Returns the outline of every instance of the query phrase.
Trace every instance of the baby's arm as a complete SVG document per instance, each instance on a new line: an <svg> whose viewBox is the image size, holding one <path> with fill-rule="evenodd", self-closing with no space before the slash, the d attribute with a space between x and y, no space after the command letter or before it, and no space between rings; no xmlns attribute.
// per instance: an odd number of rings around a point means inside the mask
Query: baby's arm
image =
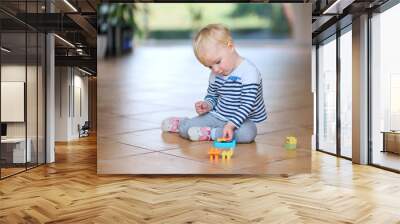
<svg viewBox="0 0 400 224"><path fill-rule="evenodd" d="M215 75L211 73L210 75L208 88L207 90L207 94L204 99L208 104L211 111L216 105L218 100L217 89L217 85L215 81Z"/></svg>
<svg viewBox="0 0 400 224"><path fill-rule="evenodd" d="M211 107L206 101L199 101L195 103L195 109L196 111L199 115L209 112Z"/></svg>

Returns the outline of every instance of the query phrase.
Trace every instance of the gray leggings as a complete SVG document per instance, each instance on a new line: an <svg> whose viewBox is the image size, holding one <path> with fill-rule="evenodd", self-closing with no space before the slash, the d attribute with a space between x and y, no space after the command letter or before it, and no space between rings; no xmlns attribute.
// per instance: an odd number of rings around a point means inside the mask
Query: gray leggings
<svg viewBox="0 0 400 224"><path fill-rule="evenodd" d="M196 117L190 118L186 118L180 121L179 130L179 134L184 138L189 139L188 132L189 127L208 127L212 128L212 133L216 133L212 137L213 139L223 137L223 128L226 122L219 119L210 113L205 113L207 114L200 115ZM238 143L248 143L254 141L257 134L257 128L254 122L248 119L240 126L240 128L235 130L234 137Z"/></svg>

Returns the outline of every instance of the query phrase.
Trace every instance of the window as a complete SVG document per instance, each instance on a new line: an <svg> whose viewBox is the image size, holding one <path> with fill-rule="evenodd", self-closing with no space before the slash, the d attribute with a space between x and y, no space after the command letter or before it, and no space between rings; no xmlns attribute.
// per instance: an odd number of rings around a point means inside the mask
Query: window
<svg viewBox="0 0 400 224"><path fill-rule="evenodd" d="M340 119L341 123L340 128L341 139L340 154L345 157L352 158L352 34L351 29L340 36Z"/></svg>
<svg viewBox="0 0 400 224"><path fill-rule="evenodd" d="M400 51L400 33L397 28L400 20L400 6L399 4L379 14L375 14L371 19L372 60L371 83L371 119L372 155L371 153L372 164L389 168L391 169L400 170L400 90L400 65L398 55Z"/></svg>
<svg viewBox="0 0 400 224"><path fill-rule="evenodd" d="M324 151L332 153L336 153L336 41L333 36L332 40L326 43L319 46L318 51L318 108L318 149Z"/></svg>
<svg viewBox="0 0 400 224"><path fill-rule="evenodd" d="M1 114L2 138L0 146L0 178L4 178L37 166L45 162L45 70L44 68L46 55L45 50L45 35L34 28L29 26L4 12L0 12L0 17L6 22L0 23L0 45L1 49L0 66L0 79L1 101L0 108ZM21 13L40 13L41 5L44 5L44 1L25 2L18 2L18 4L12 1L5 2L1 1L0 7L11 6L18 6Z"/></svg>

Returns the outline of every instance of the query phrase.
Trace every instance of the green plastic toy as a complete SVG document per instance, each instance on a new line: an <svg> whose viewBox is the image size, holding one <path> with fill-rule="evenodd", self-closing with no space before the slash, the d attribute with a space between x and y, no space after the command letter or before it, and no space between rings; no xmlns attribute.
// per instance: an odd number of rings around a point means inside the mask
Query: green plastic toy
<svg viewBox="0 0 400 224"><path fill-rule="evenodd" d="M286 147L284 148L288 150L292 150L296 149L297 145L297 138L293 136L288 136L287 138L286 136L286 141L284 147Z"/></svg>

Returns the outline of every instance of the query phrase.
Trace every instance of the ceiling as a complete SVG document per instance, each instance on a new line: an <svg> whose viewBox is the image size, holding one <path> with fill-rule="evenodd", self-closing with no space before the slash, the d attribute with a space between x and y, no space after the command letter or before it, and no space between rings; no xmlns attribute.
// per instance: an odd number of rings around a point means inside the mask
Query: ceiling
<svg viewBox="0 0 400 224"><path fill-rule="evenodd" d="M68 65L80 66L96 73L96 52L97 18L96 7L99 2L134 2L128 0L124 1L118 0L43 0L36 1L16 0L0 0L0 24L2 32L2 45L13 51L7 55L7 60L17 60L23 58L27 52L29 57L44 46L40 42L38 46L35 35L27 34L27 41L21 33L30 32L55 32L60 38L55 38L55 42L56 64L61 66ZM279 2L312 3L312 30L313 44L331 35L338 29L351 23L353 17L378 7L389 0L291 0L287 1L273 0L255 2ZM25 42L29 43L27 49L25 49ZM245 1L239 0L236 2L243 2ZM51 9L52 13L48 13Z"/></svg>
<svg viewBox="0 0 400 224"><path fill-rule="evenodd" d="M372 11L389 1L387 0L309 0L312 4L312 30L313 44L318 43L323 40L335 33L338 29L342 29L352 23L352 19L364 13L372 12Z"/></svg>
<svg viewBox="0 0 400 224"><path fill-rule="evenodd" d="M96 0L36 0L32 1L18 0L0 0L0 25L2 33L1 37L3 46L12 51L8 53L2 52L2 61L13 63L26 63L25 55L28 59L37 57L37 51L44 49L43 37L44 32L56 33L55 42L56 66L77 66L96 74L96 47L97 25Z"/></svg>

